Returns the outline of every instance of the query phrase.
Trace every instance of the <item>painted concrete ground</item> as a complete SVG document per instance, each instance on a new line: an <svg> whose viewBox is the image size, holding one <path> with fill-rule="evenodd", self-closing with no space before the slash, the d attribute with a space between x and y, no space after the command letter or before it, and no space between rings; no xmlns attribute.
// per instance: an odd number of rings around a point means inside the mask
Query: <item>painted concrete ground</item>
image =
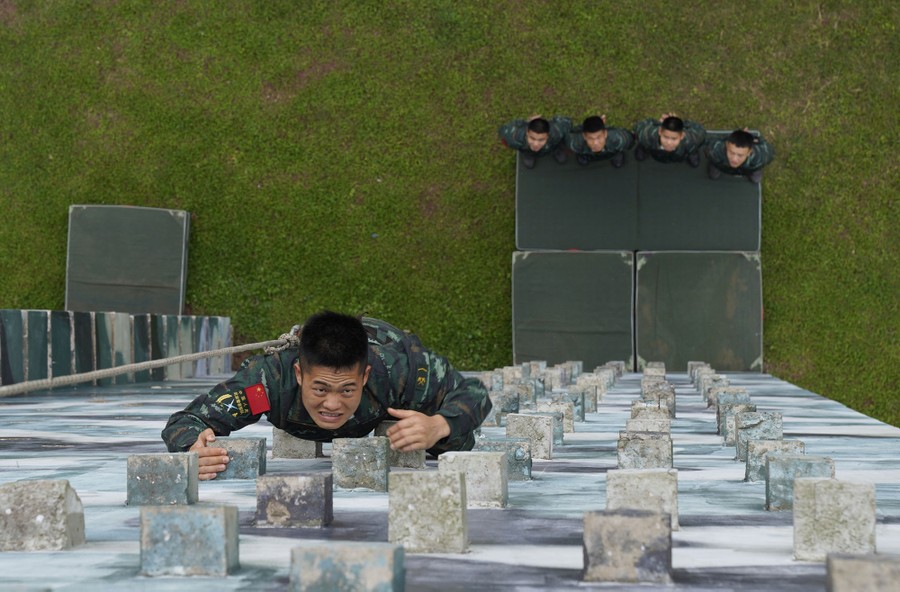
<svg viewBox="0 0 900 592"><path fill-rule="evenodd" d="M673 586L581 583L583 512L605 509L605 471L616 468L616 442L640 388L640 374L626 374L604 398L598 413L588 415L549 461L534 461L532 482L510 482L508 509L468 511L470 552L457 555L406 555L407 591L505 590L825 590L825 565L792 560L792 513L765 511L765 483L743 483L744 466L715 433L715 418L683 373L667 377L676 385L678 413L672 424L675 468L679 469L679 530L673 533ZM139 508L126 506L126 460L129 454L164 451L159 433L168 415L211 386L211 381L191 380L115 387L82 387L0 400L3 427L0 431L0 484L21 479L68 479L84 503L87 544L66 552L0 553L0 591L13 589L169 591L207 586L216 590L287 590L291 549L296 539L387 541L387 494L363 490L334 492L334 524L323 529L255 528L255 485L253 481L201 482L200 501L236 504L240 512L240 570L228 578L150 578L140 576ZM784 413L784 438L804 440L807 454L832 457L840 480L876 483L878 509L877 552L900 555L900 431L817 395L764 374L728 374L732 386L746 386L759 409ZM330 469L330 460L268 459L270 474ZM271 437L271 426L264 422L235 434ZM503 436L504 427L483 428L487 436Z"/></svg>

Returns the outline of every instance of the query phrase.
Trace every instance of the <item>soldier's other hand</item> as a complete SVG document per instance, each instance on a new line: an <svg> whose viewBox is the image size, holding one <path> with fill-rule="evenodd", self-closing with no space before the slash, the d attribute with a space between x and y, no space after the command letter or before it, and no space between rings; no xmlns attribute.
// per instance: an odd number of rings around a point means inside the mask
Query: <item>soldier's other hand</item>
<svg viewBox="0 0 900 592"><path fill-rule="evenodd" d="M663 114L662 114L659 120L661 122L670 117L676 117L676 113L665 113Z"/></svg>
<svg viewBox="0 0 900 592"><path fill-rule="evenodd" d="M406 452L418 450L426 450L432 447L441 439L450 435L450 428L445 418L440 415L430 416L417 411L388 408L389 414L399 420L395 425L388 429L387 435L390 440L391 449L402 452Z"/></svg>
<svg viewBox="0 0 900 592"><path fill-rule="evenodd" d="M215 434L211 428L207 428L200 433L197 440L190 448L187 452L196 452L198 455L198 467L199 465L198 478L201 480L210 480L215 478L218 473L224 471L229 461L226 449L214 447L210 443L214 443L216 438Z"/></svg>
<svg viewBox="0 0 900 592"><path fill-rule="evenodd" d="M536 119L538 119L542 117L541 114L532 114L527 120L527 122L530 122Z"/></svg>

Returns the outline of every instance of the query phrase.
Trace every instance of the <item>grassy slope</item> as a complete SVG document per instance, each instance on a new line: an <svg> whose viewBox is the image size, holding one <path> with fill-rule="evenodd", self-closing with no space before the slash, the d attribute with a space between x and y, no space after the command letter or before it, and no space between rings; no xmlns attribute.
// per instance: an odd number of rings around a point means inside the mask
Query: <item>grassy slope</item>
<svg viewBox="0 0 900 592"><path fill-rule="evenodd" d="M193 213L188 300L193 312L231 316L242 340L266 340L320 307L367 312L415 329L427 342L467 369L507 365L511 359L510 260L514 244L513 155L496 144L496 126L508 119L537 112L581 117L600 110L617 126L670 109L714 128L755 127L775 144L779 155L764 184L763 241L767 370L900 426L898 320L898 168L893 130L898 102L898 9L893 2L708 3L686 14L679 2L452 2L367 2L180 2L35 2L0 0L0 199L6 207L0 233L0 307L62 308L68 204L78 203L126 204L187 209Z"/></svg>

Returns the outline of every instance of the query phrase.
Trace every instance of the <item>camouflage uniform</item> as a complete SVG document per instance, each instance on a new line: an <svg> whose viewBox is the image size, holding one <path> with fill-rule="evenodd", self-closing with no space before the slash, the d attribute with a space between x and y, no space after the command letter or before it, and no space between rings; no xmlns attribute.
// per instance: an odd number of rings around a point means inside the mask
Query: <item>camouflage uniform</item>
<svg viewBox="0 0 900 592"><path fill-rule="evenodd" d="M595 161L600 161L610 159L632 147L634 140L632 133L624 128L608 127L606 143L603 150L598 153L593 152L584 139L582 125L573 128L566 136L565 144L567 148L577 156L586 158Z"/></svg>
<svg viewBox="0 0 900 592"><path fill-rule="evenodd" d="M479 379L463 377L446 359L425 348L418 337L376 319L364 318L363 323L369 337L369 360L371 369L358 409L344 425L335 430L322 429L316 425L300 401L299 388L293 367L298 358L298 349L290 348L280 352L247 358L233 378L215 386L209 393L196 398L183 410L172 415L161 435L170 452L188 450L204 429L212 428L217 435L223 436L260 420L263 414L252 414L245 390L252 385L263 384L270 406L266 419L275 426L301 439L330 442L333 438L364 437L382 421L396 419L388 414L387 408L410 409L430 415L440 414L447 420L451 433L427 451L435 455L450 450L470 450L474 444L474 431L482 422L492 407L487 390Z"/></svg>
<svg viewBox="0 0 900 592"><path fill-rule="evenodd" d="M537 156L542 156L555 151L563 142L567 133L573 127L570 118L555 116L547 121L550 127L548 139L544 146L537 152L530 151L526 135L529 122L523 119L517 119L509 122L500 127L499 134L502 143L508 147Z"/></svg>
<svg viewBox="0 0 900 592"><path fill-rule="evenodd" d="M684 137L675 150L671 152L667 152L661 148L659 137L659 129L662 123L657 119L648 118L635 124L633 129L637 140L638 146L647 152L656 160L664 163L684 161L701 147L705 140L706 131L701 124L688 120L684 120Z"/></svg>
<svg viewBox="0 0 900 592"><path fill-rule="evenodd" d="M720 139L713 141L707 148L706 152L709 163L726 174L748 176L769 164L774 159L775 153L774 148L760 136L755 141L746 160L741 166L734 168L730 166L726 152L726 139Z"/></svg>

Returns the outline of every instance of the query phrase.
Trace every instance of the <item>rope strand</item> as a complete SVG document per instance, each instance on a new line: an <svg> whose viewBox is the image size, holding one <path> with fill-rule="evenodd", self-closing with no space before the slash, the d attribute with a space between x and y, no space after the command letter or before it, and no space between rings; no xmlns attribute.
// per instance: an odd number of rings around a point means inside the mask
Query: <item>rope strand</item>
<svg viewBox="0 0 900 592"><path fill-rule="evenodd" d="M228 355L256 349L266 348L266 353L271 347L278 351L291 346L292 340L285 334L276 340L230 347L214 350L137 363L106 369L77 374L24 382L0 387L0 398L32 391L70 385L114 376L122 374L145 370L222 355Z"/></svg>

